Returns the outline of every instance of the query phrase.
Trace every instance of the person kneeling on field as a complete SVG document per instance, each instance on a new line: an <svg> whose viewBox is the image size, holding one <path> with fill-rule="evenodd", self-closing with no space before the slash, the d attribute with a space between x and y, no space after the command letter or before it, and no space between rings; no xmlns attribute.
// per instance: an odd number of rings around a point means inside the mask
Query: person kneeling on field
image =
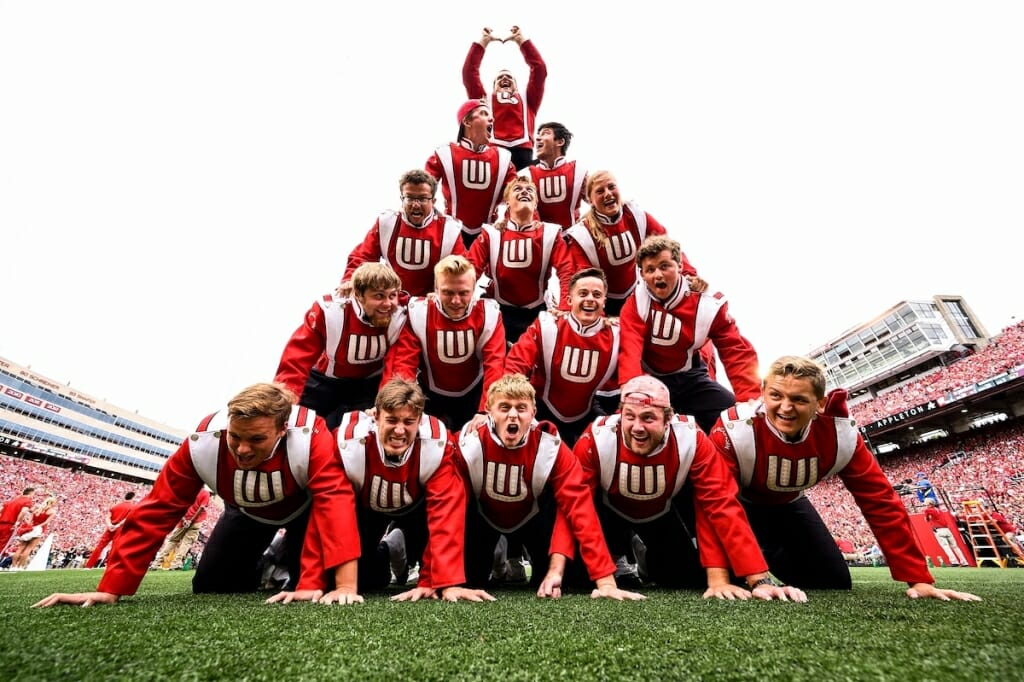
<svg viewBox="0 0 1024 682"><path fill-rule="evenodd" d="M120 597L135 593L164 540L205 485L222 498L226 509L210 535L193 579L193 593L255 592L261 584L260 558L280 527L285 529L290 575L299 575L300 556L307 523L321 530L327 539L316 564L303 557L298 589L304 589L303 581L327 569L333 573L337 588L323 599L345 604L363 601L356 589L356 570L359 550L353 491L339 460L336 441L322 419L311 410L296 405L296 396L281 384L259 383L245 389L229 401L226 408L207 417L167 461L146 498L129 513L108 558L107 567L95 592L50 595L33 606L46 607L64 603L86 606L116 603Z"/></svg>
<svg viewBox="0 0 1024 682"><path fill-rule="evenodd" d="M893 579L908 583L907 597L945 600L980 601L974 594L935 588L924 554L916 540L907 511L847 412L845 390L838 389L827 395L825 370L813 361L797 356L783 356L772 363L762 385L762 398L758 404L742 404L723 412L711 435L734 479L739 481L741 501L772 573L786 582L805 589L851 589L850 570L823 521L803 492L833 474L839 476L863 513L887 561ZM702 554L717 555L722 551L713 532L698 519L698 536Z"/></svg>

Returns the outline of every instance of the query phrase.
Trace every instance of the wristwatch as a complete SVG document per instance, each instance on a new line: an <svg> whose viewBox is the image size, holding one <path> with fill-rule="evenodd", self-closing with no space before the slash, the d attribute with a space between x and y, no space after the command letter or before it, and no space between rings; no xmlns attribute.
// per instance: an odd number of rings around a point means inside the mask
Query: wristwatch
<svg viewBox="0 0 1024 682"><path fill-rule="evenodd" d="M779 585L770 577L765 577L758 580L748 587L751 591L762 585L775 586Z"/></svg>

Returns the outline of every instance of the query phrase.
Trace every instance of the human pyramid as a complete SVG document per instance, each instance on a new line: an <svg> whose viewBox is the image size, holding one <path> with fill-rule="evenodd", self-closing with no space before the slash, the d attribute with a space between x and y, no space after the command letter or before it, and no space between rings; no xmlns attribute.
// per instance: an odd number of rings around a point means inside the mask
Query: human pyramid
<svg viewBox="0 0 1024 682"><path fill-rule="evenodd" d="M418 561L418 582L391 600L493 601L496 545L531 558L531 587L540 598L559 598L565 588L623 601L645 598L616 584L617 568L635 558L643 584L703 590L704 598L806 601L805 589L850 589L850 573L831 535L802 492L827 476L840 475L868 519L896 580L908 582L910 598L977 599L974 595L936 588L904 508L847 413L843 391L825 395L825 372L807 359L788 355L773 363L762 381L754 348L739 331L723 295L711 290L661 223L634 202L624 202L612 172L588 171L565 157L573 135L560 122L536 123L547 69L534 43L515 26L504 39L487 27L470 47L462 72L468 98L457 110L458 139L435 150L422 168L400 176L401 209L382 213L350 256L339 289L316 300L283 351L274 382L250 385L204 421L167 462L150 493L126 518L96 592L52 595L35 605L111 603L135 592L161 542L205 484L223 498L226 508L208 541L193 580L193 592L252 592L260 586L259 558L280 527L286 528L286 562L296 583L267 602L359 603ZM509 71L498 72L488 96L478 73L486 47L495 41L515 41L531 73L524 92ZM716 350L735 394L712 378ZM447 213L434 206L439 183Z"/></svg>

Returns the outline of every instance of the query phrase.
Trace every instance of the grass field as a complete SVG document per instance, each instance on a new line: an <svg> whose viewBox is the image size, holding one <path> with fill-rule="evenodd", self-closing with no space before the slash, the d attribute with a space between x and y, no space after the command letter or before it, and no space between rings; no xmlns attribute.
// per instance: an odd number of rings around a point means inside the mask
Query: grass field
<svg viewBox="0 0 1024 682"><path fill-rule="evenodd" d="M138 595L113 606L30 609L32 603L54 591L93 590L100 572L75 570L0 574L0 606L4 631L0 653L0 680L390 680L649 680L672 679L717 680L1024 680L1024 569L936 569L938 585L980 594L982 603L949 603L908 600L885 568L854 568L854 589L848 593L813 592L808 604L703 601L697 592L647 590L644 603L595 602L583 595L570 595L557 602L540 601L524 591L498 591L496 603L390 603L384 595L368 595L366 604L353 607L262 604L265 595L191 596L188 572L149 574Z"/></svg>

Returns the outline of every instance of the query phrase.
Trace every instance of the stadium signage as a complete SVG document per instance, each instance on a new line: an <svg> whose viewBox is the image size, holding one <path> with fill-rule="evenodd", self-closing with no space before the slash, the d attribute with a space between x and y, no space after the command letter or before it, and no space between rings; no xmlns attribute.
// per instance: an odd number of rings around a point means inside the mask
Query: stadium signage
<svg viewBox="0 0 1024 682"><path fill-rule="evenodd" d="M869 432L878 430L893 424L907 421L935 410L941 407L942 403L933 400L926 403L909 408L900 412L877 420L872 424L865 426L865 431Z"/></svg>
<svg viewBox="0 0 1024 682"><path fill-rule="evenodd" d="M24 398L24 394L14 389L9 387L5 387L4 393L15 398L20 399Z"/></svg>

